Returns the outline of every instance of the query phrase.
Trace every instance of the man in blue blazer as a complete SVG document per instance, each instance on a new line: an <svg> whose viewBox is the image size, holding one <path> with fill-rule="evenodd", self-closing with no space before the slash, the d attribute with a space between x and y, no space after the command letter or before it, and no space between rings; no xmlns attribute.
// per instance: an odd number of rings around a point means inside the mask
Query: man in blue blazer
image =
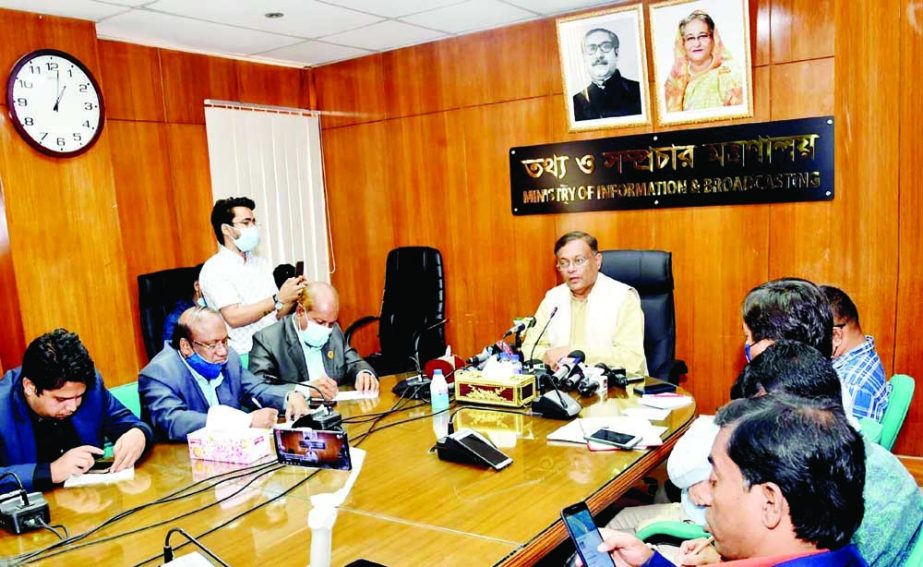
<svg viewBox="0 0 923 567"><path fill-rule="evenodd" d="M224 321L218 312L210 308L192 307L181 315L171 344L158 353L140 373L138 382L143 418L154 427L158 437L173 441L185 441L188 434L205 426L209 408L220 404L250 411L250 427L271 428L276 422L279 410L284 410L288 419L296 419L308 413L307 400L290 385L268 385L241 366L240 356L228 345L228 332Z"/></svg>
<svg viewBox="0 0 923 567"><path fill-rule="evenodd" d="M85 473L102 453L105 439L114 442L114 459L110 470L114 472L132 467L152 441L152 431L106 389L89 354L77 335L64 329L58 329L34 339L24 353L22 366L5 373L0 383L0 473L15 473L26 490L48 490L65 481L68 477ZM10 476L0 481L0 492L6 492L18 486Z"/></svg>

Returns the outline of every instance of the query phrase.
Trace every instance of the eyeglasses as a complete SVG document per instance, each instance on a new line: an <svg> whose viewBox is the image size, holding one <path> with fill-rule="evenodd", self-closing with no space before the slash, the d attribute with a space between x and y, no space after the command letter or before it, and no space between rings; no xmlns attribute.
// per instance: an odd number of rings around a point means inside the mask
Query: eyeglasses
<svg viewBox="0 0 923 567"><path fill-rule="evenodd" d="M839 324L834 324L833 327L836 328L843 328L848 324L846 323L841 323Z"/></svg>
<svg viewBox="0 0 923 567"><path fill-rule="evenodd" d="M192 343L197 346L209 352L215 352L221 345L227 351L229 340L226 336L224 339L211 343L204 343L197 341L193 340Z"/></svg>
<svg viewBox="0 0 923 567"><path fill-rule="evenodd" d="M572 266L576 269L579 269L586 265L590 258L579 256L570 261L562 259L556 265L558 270L563 272L569 270Z"/></svg>
<svg viewBox="0 0 923 567"><path fill-rule="evenodd" d="M585 44L584 48L584 52L588 55L595 55L598 50L605 54L609 53L613 51L615 47L613 43L608 41L597 44Z"/></svg>
<svg viewBox="0 0 923 567"><path fill-rule="evenodd" d="M700 33L702 34L685 36L683 41L687 44L698 42L700 43L712 37L712 33Z"/></svg>

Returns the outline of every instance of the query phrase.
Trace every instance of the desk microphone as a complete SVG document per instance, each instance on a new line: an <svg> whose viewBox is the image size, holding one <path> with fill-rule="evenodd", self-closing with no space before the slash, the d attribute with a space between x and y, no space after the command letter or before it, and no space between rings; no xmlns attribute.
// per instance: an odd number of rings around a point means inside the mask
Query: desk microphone
<svg viewBox="0 0 923 567"><path fill-rule="evenodd" d="M493 355L499 353L500 350L495 343L487 346L478 354L467 359L465 362L468 366L479 366L488 360Z"/></svg>
<svg viewBox="0 0 923 567"><path fill-rule="evenodd" d="M530 353L529 360L534 360L534 353L538 343L546 331L551 321L558 311L559 308L556 305L552 310L547 321L542 329L535 342Z"/></svg>

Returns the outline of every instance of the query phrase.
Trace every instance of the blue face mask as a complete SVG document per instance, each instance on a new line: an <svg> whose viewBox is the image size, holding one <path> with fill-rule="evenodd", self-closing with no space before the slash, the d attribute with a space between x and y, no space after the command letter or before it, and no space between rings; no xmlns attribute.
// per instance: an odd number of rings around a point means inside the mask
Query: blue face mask
<svg viewBox="0 0 923 567"><path fill-rule="evenodd" d="M196 304L200 307L204 308L207 307L207 304L204 298L205 297L201 297L197 299Z"/></svg>
<svg viewBox="0 0 923 567"><path fill-rule="evenodd" d="M748 363L752 360L750 349L751 349L751 344L745 342L744 347L744 352L746 359Z"/></svg>
<svg viewBox="0 0 923 567"><path fill-rule="evenodd" d="M332 328L321 325L309 319L306 330L298 329L298 334L301 341L309 347L319 348L324 346L332 333Z"/></svg>
<svg viewBox="0 0 923 567"><path fill-rule="evenodd" d="M260 242L260 236L259 229L255 226L248 226L240 229L241 235L233 241L236 247L242 252L250 252L258 246Z"/></svg>
<svg viewBox="0 0 923 567"><path fill-rule="evenodd" d="M186 361L193 370L208 380L212 380L218 377L226 366L226 362L222 363L216 363L210 362L201 357L199 354L194 352L190 357L186 358Z"/></svg>

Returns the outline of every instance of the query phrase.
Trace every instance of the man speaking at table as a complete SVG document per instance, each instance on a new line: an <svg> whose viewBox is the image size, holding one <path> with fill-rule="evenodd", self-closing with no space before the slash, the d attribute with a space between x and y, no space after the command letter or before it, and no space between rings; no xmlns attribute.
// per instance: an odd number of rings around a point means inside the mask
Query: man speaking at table
<svg viewBox="0 0 923 567"><path fill-rule="evenodd" d="M528 332L521 351L527 356L539 358L552 367L570 352L581 349L585 354L587 364L604 363L612 367L624 368L627 372L647 375L647 369L644 351L644 319L639 296L635 289L600 273L602 261L596 237L584 232L574 231L560 237L554 246L555 265L565 282L548 291L535 314L536 324Z"/></svg>

